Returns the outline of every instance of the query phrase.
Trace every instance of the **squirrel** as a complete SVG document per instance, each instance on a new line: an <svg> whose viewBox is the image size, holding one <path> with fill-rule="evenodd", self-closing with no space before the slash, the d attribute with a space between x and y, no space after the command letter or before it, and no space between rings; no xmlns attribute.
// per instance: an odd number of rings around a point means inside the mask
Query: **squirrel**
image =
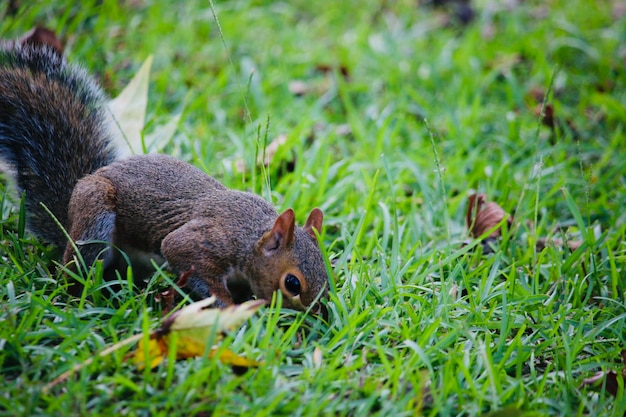
<svg viewBox="0 0 626 417"><path fill-rule="evenodd" d="M254 296L270 300L275 291L282 291L284 307L318 312L322 309L318 301L327 297L329 280L316 235L322 230L323 212L317 208L311 211L303 227L296 227L293 209L288 209L280 214L265 200L252 193L228 189L218 181L191 165L166 155L137 155L122 159L117 154L111 127L112 120L103 90L84 69L68 62L58 49L35 42L5 41L0 44L0 158L8 167L19 191L24 193L28 230L64 251L62 260L72 271L80 269L75 247L87 268L100 259L106 270L121 269L122 256L116 247L128 254L152 254L163 257L172 272L187 276L186 291L196 298L216 297L216 305L222 308ZM83 290L79 283L73 283L73 287ZM69 242L63 229L69 233Z"/></svg>

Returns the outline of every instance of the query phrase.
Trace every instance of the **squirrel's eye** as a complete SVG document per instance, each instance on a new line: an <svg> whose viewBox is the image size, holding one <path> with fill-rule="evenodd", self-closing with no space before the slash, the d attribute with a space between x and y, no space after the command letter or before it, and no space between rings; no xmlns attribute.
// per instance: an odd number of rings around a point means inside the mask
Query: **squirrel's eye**
<svg viewBox="0 0 626 417"><path fill-rule="evenodd" d="M295 296L299 295L301 292L301 285L300 281L295 275L291 274L287 274L285 277L284 283L285 289Z"/></svg>

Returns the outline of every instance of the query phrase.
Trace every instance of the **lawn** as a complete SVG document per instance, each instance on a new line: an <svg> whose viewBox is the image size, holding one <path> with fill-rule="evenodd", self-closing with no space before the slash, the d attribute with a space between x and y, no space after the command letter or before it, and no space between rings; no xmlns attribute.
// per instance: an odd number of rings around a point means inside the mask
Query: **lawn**
<svg viewBox="0 0 626 417"><path fill-rule="evenodd" d="M151 55L145 138L171 131L163 151L200 167L231 188L258 192L280 210L293 207L300 225L314 206L325 212L325 227L320 238L333 273L328 321L266 306L220 343L233 352L262 363L242 374L214 359L167 360L154 369L139 370L124 357L135 348L131 345L95 361L49 391L43 387L76 364L82 363L122 339L157 328L163 313L155 297L175 276L157 272L143 291L125 287L105 296L98 269L87 299L71 299L52 250L24 230L19 198L4 186L0 201L0 415L301 416L623 416L626 412L622 354L626 341L626 6L619 0L472 1L469 9L458 3L405 0L278 1L230 0L104 0L35 2L19 1L0 4L0 38L15 38L39 24L57 31L69 60L88 68L112 98L120 94ZM472 233L465 222L469 196L477 192L501 207L511 221L497 219L499 236L491 239ZM280 145L267 166L255 162L264 147L280 138ZM617 372L588 385L582 382L600 372Z"/></svg>

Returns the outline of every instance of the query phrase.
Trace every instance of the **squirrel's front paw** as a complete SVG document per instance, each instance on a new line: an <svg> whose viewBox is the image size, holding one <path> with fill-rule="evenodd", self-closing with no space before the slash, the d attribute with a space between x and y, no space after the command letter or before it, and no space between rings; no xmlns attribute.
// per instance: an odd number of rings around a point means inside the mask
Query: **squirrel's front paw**
<svg viewBox="0 0 626 417"><path fill-rule="evenodd" d="M205 299L214 296L216 300L211 307L220 308L224 308L233 304L233 301L228 289L218 284L213 285L206 280L203 279L192 273L187 280L186 285L182 288L190 295L192 299L197 300Z"/></svg>

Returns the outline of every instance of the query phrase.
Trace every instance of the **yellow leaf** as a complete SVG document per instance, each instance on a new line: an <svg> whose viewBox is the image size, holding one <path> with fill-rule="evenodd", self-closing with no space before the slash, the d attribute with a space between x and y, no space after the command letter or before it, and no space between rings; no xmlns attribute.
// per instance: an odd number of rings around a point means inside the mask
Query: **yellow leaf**
<svg viewBox="0 0 626 417"><path fill-rule="evenodd" d="M177 343L177 358L186 358L203 355L206 351L206 343L184 336L179 336ZM169 341L169 334L168 339Z"/></svg>
<svg viewBox="0 0 626 417"><path fill-rule="evenodd" d="M147 350L144 344L144 339L140 340L138 343L137 349L133 357L133 361L140 370L144 368L146 363L146 352L148 357L149 368L153 368L159 365L164 360L167 355L168 351L167 343L164 342L162 338L157 337L153 338L151 337L148 341Z"/></svg>
<svg viewBox="0 0 626 417"><path fill-rule="evenodd" d="M262 300L250 301L223 309L206 308L215 302L216 298L212 297L192 304L175 313L164 321L162 327L149 335L147 348L144 344L145 338L143 334L136 334L113 345L99 353L96 357L104 357L127 345L138 343L137 351L126 356L125 360L131 358L139 370L144 369L147 363L150 369L159 365L169 355L171 342L176 344L176 355L177 359L201 356L207 352L209 358L213 358L217 355L221 362L229 365L241 367L248 367L259 366L258 362L239 356L227 349L220 349L215 345L208 348L209 341L217 341L222 338L223 334L239 326L256 312L266 302ZM75 373L93 363L94 357L85 361L72 367L44 387L45 393L57 385L65 381Z"/></svg>
<svg viewBox="0 0 626 417"><path fill-rule="evenodd" d="M228 349L225 349L221 351L220 350L218 359L223 363L228 365L242 367L255 367L259 366L259 362L237 355ZM215 347L210 351L209 357L213 358L218 349Z"/></svg>
<svg viewBox="0 0 626 417"><path fill-rule="evenodd" d="M147 348L143 344L143 340L139 342L137 350L134 355L134 362L141 370L147 363L150 368L157 367L168 354L173 339L176 339L176 359L181 359L201 356L208 352L209 357L213 357L218 348L214 346L208 346L209 342L217 342L223 338L223 334L239 326L256 312L266 302L261 300L251 301L221 309L207 307L216 300L212 297L192 304L175 313L164 321L161 328L151 334ZM257 366L256 362L239 356L228 350L221 350L218 358L224 363L244 367ZM144 356L148 353L148 359Z"/></svg>

